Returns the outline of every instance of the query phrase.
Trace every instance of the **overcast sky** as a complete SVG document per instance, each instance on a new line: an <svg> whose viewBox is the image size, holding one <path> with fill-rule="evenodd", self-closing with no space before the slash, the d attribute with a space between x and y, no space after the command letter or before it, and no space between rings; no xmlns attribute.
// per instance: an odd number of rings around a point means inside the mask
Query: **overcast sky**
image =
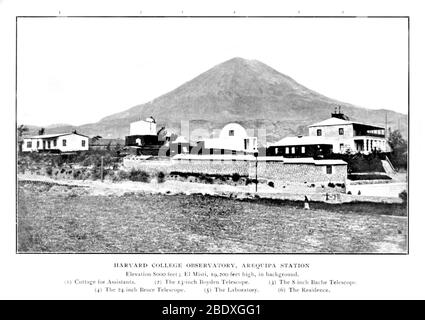
<svg viewBox="0 0 425 320"><path fill-rule="evenodd" d="M18 123L47 126L56 123L66 123L77 125L98 121L103 117L149 101L175 88L214 66L234 57L259 60L310 88L329 97L363 107L377 109L384 108L403 113L408 113L408 79L407 19L333 18L227 18L126 18L20 18L18 24Z"/></svg>

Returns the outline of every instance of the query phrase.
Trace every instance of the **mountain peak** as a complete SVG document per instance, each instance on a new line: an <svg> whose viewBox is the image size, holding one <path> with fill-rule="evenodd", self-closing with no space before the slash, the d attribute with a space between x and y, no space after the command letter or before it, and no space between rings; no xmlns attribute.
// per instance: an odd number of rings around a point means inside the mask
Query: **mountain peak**
<svg viewBox="0 0 425 320"><path fill-rule="evenodd" d="M232 58L221 63L221 64L234 63L243 63L248 64L254 61L258 61L256 60L248 59L240 57L234 57Z"/></svg>
<svg viewBox="0 0 425 320"><path fill-rule="evenodd" d="M262 66L268 68L272 69L265 64L257 60L253 59L248 59L240 57L234 57L219 64L215 67L227 67L231 66L246 67L257 67Z"/></svg>
<svg viewBox="0 0 425 320"><path fill-rule="evenodd" d="M223 124L236 121L244 125L251 126L259 121L263 121L263 125L268 125L267 135L271 134L273 139L281 138L288 134L303 134L307 125L328 118L336 105L342 106L344 110L353 120L370 122L378 125L382 123L384 111L377 111L356 107L348 103L333 100L303 86L288 76L257 60L246 59L241 57L234 57L213 67L175 89L157 98L150 102L135 106L122 112L104 118L98 123L99 127L108 126L119 126L122 132L128 132L129 123L137 119L152 116L168 128L178 128L182 120L188 120L198 124L191 124L191 131L197 126L201 129L208 127L215 129L221 128ZM121 137L127 133L120 133Z"/></svg>

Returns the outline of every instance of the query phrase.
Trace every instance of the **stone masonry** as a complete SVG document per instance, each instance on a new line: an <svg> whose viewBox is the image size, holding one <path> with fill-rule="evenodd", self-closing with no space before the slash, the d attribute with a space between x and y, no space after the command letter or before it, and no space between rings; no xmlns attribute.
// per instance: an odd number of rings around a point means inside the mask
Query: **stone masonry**
<svg viewBox="0 0 425 320"><path fill-rule="evenodd" d="M220 175L230 175L237 173L241 176L247 176L254 179L256 175L255 168L257 162L257 176L259 180L273 181L275 185L296 184L311 184L346 183L347 173L347 164L342 161L312 160L314 159L298 159L290 161L282 158L278 160L267 160L264 158L255 162L255 158L242 160L230 159L212 159L208 157L203 158L197 157L191 159L189 155L188 157L169 160L156 161L131 159L124 159L124 167L140 169L151 173L161 171L167 174L173 171L189 173L200 173Z"/></svg>

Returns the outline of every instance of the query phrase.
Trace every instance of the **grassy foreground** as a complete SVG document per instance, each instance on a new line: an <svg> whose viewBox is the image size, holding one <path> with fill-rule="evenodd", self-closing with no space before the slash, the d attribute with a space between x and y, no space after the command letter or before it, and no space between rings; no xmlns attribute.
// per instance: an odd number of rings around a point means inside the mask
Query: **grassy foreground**
<svg viewBox="0 0 425 320"><path fill-rule="evenodd" d="M406 210L402 205L380 204L354 204L332 205L320 203L310 203L311 210L304 210L301 202L285 201L251 200L242 201L219 197L196 195L152 195L128 193L122 196L92 194L88 188L58 185L50 183L18 182L18 252L53 252L144 253L351 253L405 253L407 249L407 218L402 216Z"/></svg>

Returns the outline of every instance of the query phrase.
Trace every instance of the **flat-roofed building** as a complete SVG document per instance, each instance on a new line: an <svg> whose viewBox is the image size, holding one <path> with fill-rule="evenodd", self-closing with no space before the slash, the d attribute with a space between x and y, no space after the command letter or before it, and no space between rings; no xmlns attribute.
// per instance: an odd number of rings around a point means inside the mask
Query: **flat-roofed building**
<svg viewBox="0 0 425 320"><path fill-rule="evenodd" d="M267 150L267 155L271 156L296 157L313 157L315 158L332 153L333 151L333 143L331 140L324 138L320 137L300 136L295 137L286 137L275 143L271 144Z"/></svg>

